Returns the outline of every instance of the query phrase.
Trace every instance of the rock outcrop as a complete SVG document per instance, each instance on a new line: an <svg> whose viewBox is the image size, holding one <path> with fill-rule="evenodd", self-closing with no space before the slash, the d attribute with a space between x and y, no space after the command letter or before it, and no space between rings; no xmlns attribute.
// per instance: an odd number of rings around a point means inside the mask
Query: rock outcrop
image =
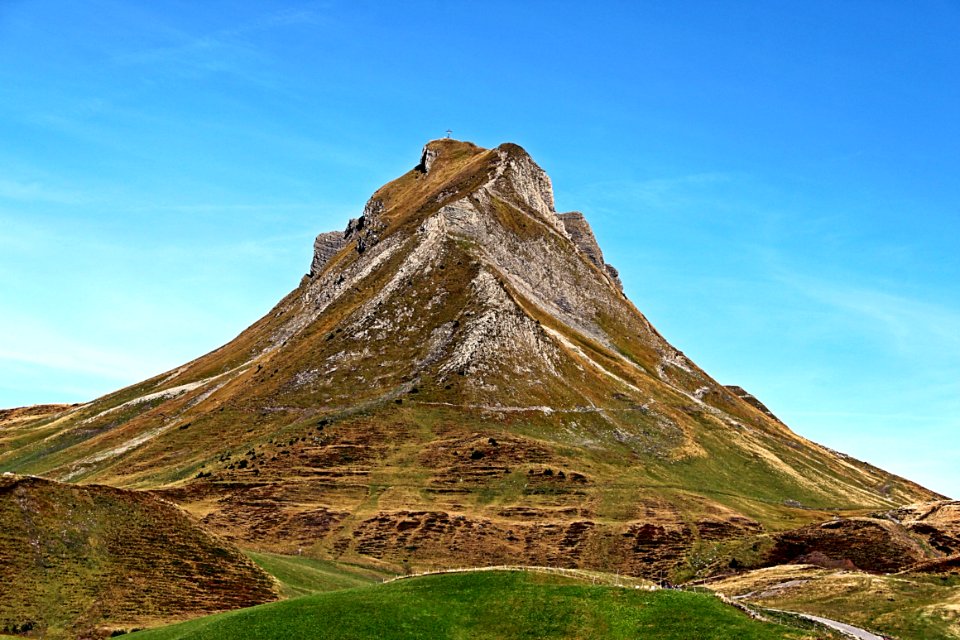
<svg viewBox="0 0 960 640"><path fill-rule="evenodd" d="M345 246L347 240L345 232L332 231L319 234L315 240L314 245L314 254L308 275L309 277L313 277L319 274L328 261Z"/></svg>
<svg viewBox="0 0 960 640"><path fill-rule="evenodd" d="M736 385L725 385L726 389L735 395L735 396L753 406L772 419L782 423L782 422L775 414L771 412L767 406L754 396L741 387Z"/></svg>
<svg viewBox="0 0 960 640"><path fill-rule="evenodd" d="M618 271L610 265L605 263L602 252L596 239L591 227L582 213L574 211L574 212L563 213L558 216L561 220L565 229L575 244L586 257L596 266L604 272L619 289L623 288L620 280Z"/></svg>
<svg viewBox="0 0 960 640"><path fill-rule="evenodd" d="M887 520L868 518L841 518L819 524L810 525L790 531L776 534L774 548L768 554L765 563L771 565L794 563L799 564L815 564L829 568L844 568L886 573L899 571L930 558L921 543L896 524Z"/></svg>
<svg viewBox="0 0 960 640"><path fill-rule="evenodd" d="M939 553L947 555L960 554L960 501L936 501L909 505L880 515L899 523L913 534L922 538Z"/></svg>
<svg viewBox="0 0 960 640"><path fill-rule="evenodd" d="M428 143L423 149L421 153L421 157L420 161L416 167L417 170L425 174L428 174L434 161L439 154L439 151L436 147L436 145L432 146Z"/></svg>
<svg viewBox="0 0 960 640"><path fill-rule="evenodd" d="M343 248L353 240L357 251L361 253L378 240L379 233L383 230L384 226L379 217L383 210L383 202L376 199L370 199L366 204L362 215L358 218L350 219L345 230L341 232L335 231L325 232L318 235L314 243L314 254L308 276L312 278L320 274L327 262Z"/></svg>

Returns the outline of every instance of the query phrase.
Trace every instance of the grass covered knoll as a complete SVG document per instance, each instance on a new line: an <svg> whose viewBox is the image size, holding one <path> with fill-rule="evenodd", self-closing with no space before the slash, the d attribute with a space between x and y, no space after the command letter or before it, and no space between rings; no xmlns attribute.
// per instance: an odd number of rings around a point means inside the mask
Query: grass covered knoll
<svg viewBox="0 0 960 640"><path fill-rule="evenodd" d="M147 493L94 485L69 485L39 478L7 475L0 476L0 633L49 638L103 637L111 632L240 608L277 599L273 580L231 544L206 532L175 506Z"/></svg>
<svg viewBox="0 0 960 640"><path fill-rule="evenodd" d="M209 640L233 638L281 639L432 638L584 638L730 639L755 640L813 638L807 632L756 621L708 595L671 591L648 591L591 583L555 575L515 571L485 571L422 576L374 586L318 594L209 617L133 634L137 640Z"/></svg>

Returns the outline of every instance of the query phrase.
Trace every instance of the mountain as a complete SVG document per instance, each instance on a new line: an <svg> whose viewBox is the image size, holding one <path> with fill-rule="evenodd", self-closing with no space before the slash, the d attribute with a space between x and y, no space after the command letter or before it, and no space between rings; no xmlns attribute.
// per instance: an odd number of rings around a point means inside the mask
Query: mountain
<svg viewBox="0 0 960 640"><path fill-rule="evenodd" d="M745 390L718 383L666 341L624 295L617 271L607 264L583 213L556 213L550 179L522 148L511 143L487 150L467 142L445 139L427 143L418 166L374 192L361 215L342 231L318 235L309 274L272 310L225 346L172 371L83 405L0 416L0 468L75 483L96 483L151 491L180 505L210 530L248 548L403 566L455 566L504 562L588 567L656 577L694 560L712 543L801 527L837 515L861 515L943 496L797 435Z"/></svg>

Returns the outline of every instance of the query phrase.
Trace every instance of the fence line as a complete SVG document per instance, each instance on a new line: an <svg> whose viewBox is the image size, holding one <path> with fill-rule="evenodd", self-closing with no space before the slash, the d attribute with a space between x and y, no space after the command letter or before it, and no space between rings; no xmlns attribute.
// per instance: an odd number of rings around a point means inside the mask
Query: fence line
<svg viewBox="0 0 960 640"><path fill-rule="evenodd" d="M423 576L458 573L467 573L497 571L513 571L559 575L572 578L587 579L591 580L592 584L599 584L652 591L660 589L656 584L624 584L623 580L641 580L637 578L591 571L581 569L528 565L494 565L482 567L467 567L429 570L385 579L384 583Z"/></svg>

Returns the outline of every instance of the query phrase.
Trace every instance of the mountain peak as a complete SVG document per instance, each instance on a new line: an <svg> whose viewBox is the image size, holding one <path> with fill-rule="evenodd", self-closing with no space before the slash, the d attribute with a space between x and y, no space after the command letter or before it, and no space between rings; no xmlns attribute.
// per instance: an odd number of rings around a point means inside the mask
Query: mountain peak
<svg viewBox="0 0 960 640"><path fill-rule="evenodd" d="M446 160L452 158L460 158L480 153L487 150L471 142L448 138L441 138L428 141L423 147L419 164L415 166L417 170L425 174L429 173L436 160L442 156Z"/></svg>
<svg viewBox="0 0 960 640"><path fill-rule="evenodd" d="M548 175L520 145L505 142L493 149L486 149L470 142L447 138L430 140L422 149L420 161L412 170L378 189L367 203L361 216L350 220L344 232L334 231L319 234L314 244L314 258L308 275L313 278L341 248L354 242L358 253L362 253L388 235L408 224L420 223L442 210L481 203L481 209L493 202L508 203L514 208L536 218L561 236L570 237L555 209L552 184Z"/></svg>
<svg viewBox="0 0 960 640"><path fill-rule="evenodd" d="M503 143L493 149L486 149L470 142L447 138L430 140L422 149L420 161L415 168L416 173L434 178L440 183L439 189L441 194L452 194L467 195L467 191L488 188L495 185L506 189L519 198L531 209L538 212L553 224L552 218L555 214L552 184L549 177L524 148L517 144L509 142ZM477 176L486 173L484 181L463 181L466 176ZM505 184L505 180L513 185Z"/></svg>

